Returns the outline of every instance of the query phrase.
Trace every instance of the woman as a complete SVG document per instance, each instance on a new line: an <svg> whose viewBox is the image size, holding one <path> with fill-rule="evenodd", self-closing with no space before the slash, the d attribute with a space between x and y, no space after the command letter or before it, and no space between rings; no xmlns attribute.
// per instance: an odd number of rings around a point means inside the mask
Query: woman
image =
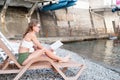
<svg viewBox="0 0 120 80"><path fill-rule="evenodd" d="M35 58L39 58L41 55L45 55L49 57L54 60L61 62L67 62L69 60L69 56L67 56L63 58L60 57L56 55L51 51L53 50L49 50L43 47L39 41L37 40L36 33L39 32L40 28L40 25L38 21L34 19L32 20L31 21L28 25L28 27L24 35L23 34L23 39L20 45L19 49L18 53L19 51L18 61L21 65L25 65L31 60L34 58L35 60ZM32 48L33 46L35 50L32 52L30 52L30 48Z"/></svg>

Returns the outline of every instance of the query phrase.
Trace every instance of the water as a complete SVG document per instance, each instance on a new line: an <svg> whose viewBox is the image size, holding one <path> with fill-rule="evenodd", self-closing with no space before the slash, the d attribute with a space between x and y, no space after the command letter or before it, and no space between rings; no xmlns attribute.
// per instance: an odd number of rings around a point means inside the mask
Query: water
<svg viewBox="0 0 120 80"><path fill-rule="evenodd" d="M115 71L120 73L120 43L118 42L116 42L112 40L95 40L91 41L85 41L79 42L65 43L63 46L63 48L67 49L71 51L75 52L81 56L82 56L89 59L90 60L91 60L101 65L111 69Z"/></svg>

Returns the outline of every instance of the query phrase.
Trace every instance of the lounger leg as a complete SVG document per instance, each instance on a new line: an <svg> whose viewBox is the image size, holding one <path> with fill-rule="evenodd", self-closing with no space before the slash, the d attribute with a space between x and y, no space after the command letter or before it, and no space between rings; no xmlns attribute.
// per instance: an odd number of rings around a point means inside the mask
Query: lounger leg
<svg viewBox="0 0 120 80"><path fill-rule="evenodd" d="M68 71L66 70L69 68L65 67L62 69L62 72Z"/></svg>
<svg viewBox="0 0 120 80"><path fill-rule="evenodd" d="M59 69L61 68L57 67L53 62L51 63L52 65L58 72L65 80L77 80L83 70L84 70L85 66L83 65L77 67L80 67L80 69L76 76L72 77L68 77L62 72L63 71Z"/></svg>
<svg viewBox="0 0 120 80"><path fill-rule="evenodd" d="M57 73L59 72L55 69L54 69L53 65L52 68L53 72Z"/></svg>
<svg viewBox="0 0 120 80"><path fill-rule="evenodd" d="M45 60L44 58L42 61L46 61L50 62L53 67L64 79L65 80L77 80L83 70L84 70L85 66L83 65L76 66L76 67L80 67L80 69L77 74L77 75L72 77L68 77L61 71L63 70L59 70L61 69L55 64L55 62L50 59ZM38 60L34 61L36 60L32 61L30 61L27 65L23 67L16 77L15 76L14 80L18 80L23 74L31 65L32 63L40 61L39 58Z"/></svg>
<svg viewBox="0 0 120 80"><path fill-rule="evenodd" d="M55 62L50 62L52 65L56 70L56 72L57 70L59 74L66 80L67 80L67 78L63 73L56 65L56 64L53 63Z"/></svg>
<svg viewBox="0 0 120 80"><path fill-rule="evenodd" d="M85 68L85 65L82 65L80 66L81 68L75 77L75 80L77 80Z"/></svg>
<svg viewBox="0 0 120 80"><path fill-rule="evenodd" d="M37 59L39 60L36 59L31 60L26 66L24 66L21 70L13 80L18 80L24 73L31 65L32 64L36 62L40 61L42 60ZM44 60L44 59L41 61L46 61L48 60Z"/></svg>
<svg viewBox="0 0 120 80"><path fill-rule="evenodd" d="M8 57L7 57L4 62L3 65L2 71L3 70L4 70L8 67L9 63L8 61Z"/></svg>
<svg viewBox="0 0 120 80"><path fill-rule="evenodd" d="M32 63L31 62L29 63L21 69L21 70L13 80L18 80L25 72L30 66Z"/></svg>
<svg viewBox="0 0 120 80"><path fill-rule="evenodd" d="M4 70L8 67L9 63L10 62L6 62L3 68L1 69Z"/></svg>

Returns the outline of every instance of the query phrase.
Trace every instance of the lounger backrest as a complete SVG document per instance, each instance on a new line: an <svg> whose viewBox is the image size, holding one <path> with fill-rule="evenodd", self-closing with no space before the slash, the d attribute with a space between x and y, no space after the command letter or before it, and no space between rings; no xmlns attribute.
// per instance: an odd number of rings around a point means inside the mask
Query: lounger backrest
<svg viewBox="0 0 120 80"><path fill-rule="evenodd" d="M0 38L7 47L13 52L15 52L13 48L12 47L9 42L4 35L0 32Z"/></svg>
<svg viewBox="0 0 120 80"><path fill-rule="evenodd" d="M9 42L4 35L0 32L0 46L1 50L0 48L0 54L4 61L7 57L8 56L11 61L9 62L12 63L10 62L15 63L20 69L21 65L17 62L15 55L14 56L15 52L14 49L12 47Z"/></svg>
<svg viewBox="0 0 120 80"><path fill-rule="evenodd" d="M10 51L14 54L19 53L17 52L18 50L13 49L13 48L10 43L2 33L0 31L0 38L4 44L8 47ZM2 50L1 48L0 50L0 55L3 59L4 60L5 60L7 56ZM16 49L16 46L15 47Z"/></svg>
<svg viewBox="0 0 120 80"><path fill-rule="evenodd" d="M16 57L15 56L10 50L3 42L0 38L0 48L2 48L5 53L6 55L7 53L7 55L10 60L11 61L13 61L20 69L21 67L21 66L17 61Z"/></svg>

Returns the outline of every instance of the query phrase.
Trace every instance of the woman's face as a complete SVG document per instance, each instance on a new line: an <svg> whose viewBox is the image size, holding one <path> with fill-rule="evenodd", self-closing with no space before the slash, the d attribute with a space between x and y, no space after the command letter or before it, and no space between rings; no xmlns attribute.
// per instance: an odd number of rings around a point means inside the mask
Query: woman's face
<svg viewBox="0 0 120 80"><path fill-rule="evenodd" d="M39 32L40 28L40 24L37 24L37 25L33 27L33 31L38 32Z"/></svg>

